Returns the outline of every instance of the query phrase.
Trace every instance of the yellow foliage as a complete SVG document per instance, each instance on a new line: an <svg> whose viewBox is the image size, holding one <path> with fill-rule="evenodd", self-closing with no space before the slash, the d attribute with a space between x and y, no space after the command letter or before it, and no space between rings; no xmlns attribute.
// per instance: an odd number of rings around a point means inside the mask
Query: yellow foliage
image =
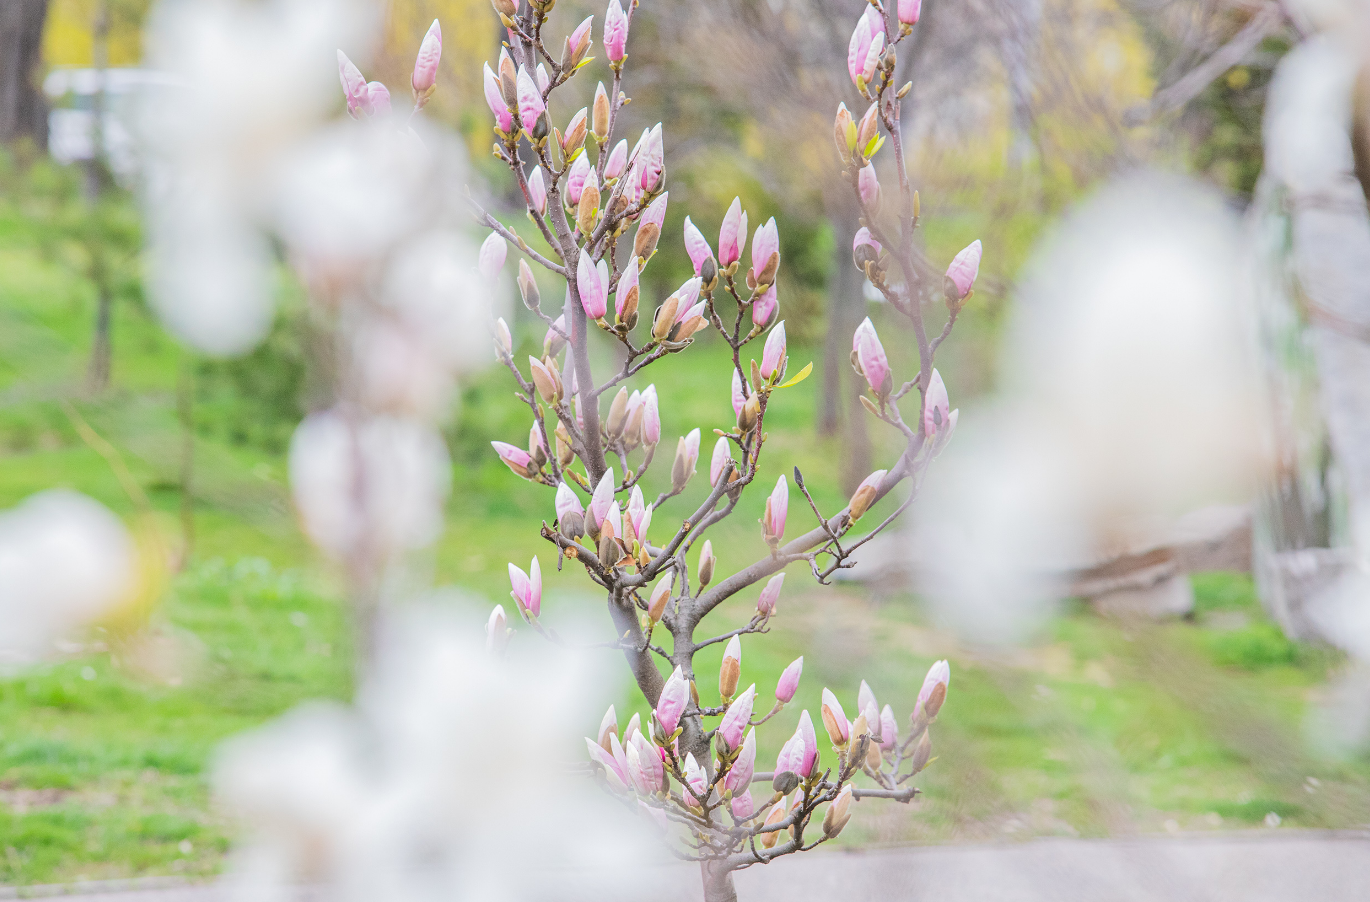
<svg viewBox="0 0 1370 902"><path fill-rule="evenodd" d="M57 67L88 67L94 64L93 54L94 44L93 26L100 4L97 0L51 0L45 31L43 52L47 65ZM146 1L108 0L110 23L108 42L109 66L135 66L142 60L141 30L147 7Z"/></svg>

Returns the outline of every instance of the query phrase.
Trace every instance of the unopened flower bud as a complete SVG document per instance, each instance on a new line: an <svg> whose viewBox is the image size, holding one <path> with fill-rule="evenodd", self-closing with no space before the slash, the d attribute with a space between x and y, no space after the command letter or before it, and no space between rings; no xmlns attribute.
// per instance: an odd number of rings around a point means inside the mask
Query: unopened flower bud
<svg viewBox="0 0 1370 902"><path fill-rule="evenodd" d="M695 472L698 459L700 438L700 431L697 427L686 436L680 438L672 468L672 491L678 493L684 489Z"/></svg>
<svg viewBox="0 0 1370 902"><path fill-rule="evenodd" d="M717 286L718 280L719 267L717 261L711 256L704 260L700 268L700 274L703 291L712 291Z"/></svg>
<svg viewBox="0 0 1370 902"><path fill-rule="evenodd" d="M868 316L854 333L853 354L859 367L858 372L865 378L873 393L879 398L887 398L893 387L892 375L885 352L873 325Z"/></svg>
<svg viewBox="0 0 1370 902"><path fill-rule="evenodd" d="M660 227L654 223L644 222L639 225L634 242L634 256L644 261L648 260L655 252L660 236Z"/></svg>
<svg viewBox="0 0 1370 902"><path fill-rule="evenodd" d="M758 612L764 617L770 617L774 612L786 575L782 572L770 578L760 594L757 605Z"/></svg>
<svg viewBox="0 0 1370 902"><path fill-rule="evenodd" d="M822 695L821 718L833 745L840 747L846 744L850 735L850 724L846 717L841 705L835 696L829 689L825 688Z"/></svg>
<svg viewBox="0 0 1370 902"><path fill-rule="evenodd" d="M710 540L706 540L700 554L698 566L698 578L701 589L706 588L712 579L716 561Z"/></svg>
<svg viewBox="0 0 1370 902"><path fill-rule="evenodd" d="M597 86L593 101L592 130L595 136L602 142L607 138L609 130L609 123L611 111L611 104L602 80Z"/></svg>
<svg viewBox="0 0 1370 902"><path fill-rule="evenodd" d="M849 782L842 789L835 800L829 805L823 820L823 833L830 838L837 836L850 820L851 814L849 810L853 793L852 786Z"/></svg>
<svg viewBox="0 0 1370 902"><path fill-rule="evenodd" d="M689 686L683 675L681 668L678 665L663 686L655 708L656 718L667 737L674 733L688 701L690 691Z"/></svg>
<svg viewBox="0 0 1370 902"><path fill-rule="evenodd" d="M920 17L922 0L898 0L897 5L897 14L898 20L902 25L911 26L918 23Z"/></svg>
<svg viewBox="0 0 1370 902"><path fill-rule="evenodd" d="M654 588L649 600L648 615L652 623L656 623L661 620L672 592L674 580L674 573L672 569Z"/></svg>
<svg viewBox="0 0 1370 902"><path fill-rule="evenodd" d="M788 483L786 477L783 473L778 479L775 487L766 502L762 520L763 536L767 542L773 546L778 544L784 533L788 510Z"/></svg>
<svg viewBox="0 0 1370 902"><path fill-rule="evenodd" d="M435 89L437 73L442 51L442 40L439 22L435 18L422 42L411 77L411 86L416 104L421 107L425 104Z"/></svg>
<svg viewBox="0 0 1370 902"><path fill-rule="evenodd" d="M916 725L920 720L925 724L935 719L945 700L949 686L950 669L947 660L935 662L927 674L916 701L912 718Z"/></svg>
<svg viewBox="0 0 1370 902"><path fill-rule="evenodd" d="M878 470L866 477L853 495L849 504L849 516L853 522L859 520L866 512L875 500L879 485L887 473L887 470Z"/></svg>
<svg viewBox="0 0 1370 902"><path fill-rule="evenodd" d="M544 357L555 357L567 344L565 319L564 314L556 319L546 332L543 345Z"/></svg>
<svg viewBox="0 0 1370 902"><path fill-rule="evenodd" d="M555 432L555 441L558 463L560 467L564 468L570 465L574 459L574 451L569 432L564 423L558 422Z"/></svg>
<svg viewBox="0 0 1370 902"><path fill-rule="evenodd" d="M577 226L583 235L590 235L598 218L599 212L600 193L597 176L592 168L588 176L582 190L577 208L576 221Z"/></svg>
<svg viewBox="0 0 1370 902"><path fill-rule="evenodd" d="M873 212L879 210L880 194L880 187L873 163L867 163L860 171L858 178L858 194L862 203Z"/></svg>
<svg viewBox="0 0 1370 902"><path fill-rule="evenodd" d="M850 163L855 142L854 122L850 112L846 107L845 103L841 103L834 121L834 140L841 159L844 164Z"/></svg>
<svg viewBox="0 0 1370 902"><path fill-rule="evenodd" d="M488 281L495 279L507 259L507 242L499 233L492 232L482 243L478 256L478 268L483 278Z"/></svg>
<svg viewBox="0 0 1370 902"><path fill-rule="evenodd" d="M583 145L588 132L588 112L587 108L583 108L574 115L563 135L561 145L564 157L568 158L580 149Z"/></svg>
<svg viewBox="0 0 1370 902"><path fill-rule="evenodd" d="M538 311L540 304L540 294L535 277L525 258L520 258L517 284L524 304L531 311Z"/></svg>
<svg viewBox="0 0 1370 902"><path fill-rule="evenodd" d="M610 705L600 724L597 740L597 744L607 752L611 751L610 735L617 736L618 728L615 706Z"/></svg>
<svg viewBox="0 0 1370 902"><path fill-rule="evenodd" d="M621 388L612 401L610 409L605 421L605 430L611 442L618 439L622 434L625 424L629 392L626 386Z"/></svg>
<svg viewBox="0 0 1370 902"><path fill-rule="evenodd" d="M508 643L511 633L507 626L507 618L502 605L496 605L487 622L486 629L486 646L488 650L497 653L503 652Z"/></svg>
<svg viewBox="0 0 1370 902"><path fill-rule="evenodd" d="M770 332L764 347L763 357L760 367L760 375L769 382L783 374L784 362L786 357L787 343L784 321L780 321Z"/></svg>
<svg viewBox="0 0 1370 902"><path fill-rule="evenodd" d="M675 324L679 301L678 297L672 295L658 308L653 323L652 337L658 341L665 340L670 333Z"/></svg>
<svg viewBox="0 0 1370 902"><path fill-rule="evenodd" d="M517 110L519 105L518 70L506 51L502 51L498 70L500 91L506 106L512 110Z"/></svg>
<svg viewBox="0 0 1370 902"><path fill-rule="evenodd" d="M784 670L778 682L776 693L777 701L783 704L788 704L794 698L802 673L804 656L800 656Z"/></svg>
<svg viewBox="0 0 1370 902"><path fill-rule="evenodd" d="M518 8L514 0L491 0L494 10L503 17L512 18L517 15Z"/></svg>
<svg viewBox="0 0 1370 902"><path fill-rule="evenodd" d="M603 44L609 61L616 71L626 56L626 44L629 28L629 20L618 0L609 0L603 33Z"/></svg>
<svg viewBox="0 0 1370 902"><path fill-rule="evenodd" d="M524 450L504 442L494 441L490 443L501 459L512 472L525 479L531 479L537 471L533 464L531 456Z"/></svg>
<svg viewBox="0 0 1370 902"><path fill-rule="evenodd" d="M877 137L879 130L879 104L871 104L867 112L862 118L857 128L856 147L864 156L871 142Z"/></svg>
<svg viewBox="0 0 1370 902"><path fill-rule="evenodd" d="M946 273L945 286L945 294L949 304L962 302L971 292L978 273L982 255L981 241L977 239L955 256Z"/></svg>
<svg viewBox="0 0 1370 902"><path fill-rule="evenodd" d="M760 405L758 397L754 392L744 403L737 421L739 432L745 435L754 429L758 421L760 410Z"/></svg>
<svg viewBox="0 0 1370 902"><path fill-rule="evenodd" d="M719 679L719 687L721 698L730 699L735 692L740 674L740 638L734 635L727 645L720 668Z"/></svg>
<svg viewBox="0 0 1370 902"><path fill-rule="evenodd" d="M494 339L497 361L504 362L508 360L512 353L512 337L508 325L502 318L498 318L495 323L494 334Z"/></svg>
<svg viewBox="0 0 1370 902"><path fill-rule="evenodd" d="M560 401L563 391L563 387L554 359L549 357L544 362L530 355L529 360L533 383L539 395L546 403L555 405Z"/></svg>
<svg viewBox="0 0 1370 902"><path fill-rule="evenodd" d="M915 748L911 759L911 771L915 774L925 769L931 757L931 746L930 735L928 731L924 731L921 738Z"/></svg>
<svg viewBox="0 0 1370 902"><path fill-rule="evenodd" d="M601 565L607 570L614 568L623 557L621 547L614 537L611 530L601 527L601 535L598 552Z"/></svg>

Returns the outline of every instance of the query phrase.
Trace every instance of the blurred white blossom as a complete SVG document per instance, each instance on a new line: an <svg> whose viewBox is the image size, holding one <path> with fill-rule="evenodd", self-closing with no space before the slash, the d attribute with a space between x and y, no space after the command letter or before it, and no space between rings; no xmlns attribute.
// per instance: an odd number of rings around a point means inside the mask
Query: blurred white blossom
<svg viewBox="0 0 1370 902"><path fill-rule="evenodd" d="M339 561L361 553L374 560L384 560L399 552L425 547L435 541L444 527L443 505L450 487L450 460L440 435L432 427L416 421L384 416L364 418L352 423L341 411L331 410L308 416L296 430L289 452L290 482L306 533L323 551Z"/></svg>
<svg viewBox="0 0 1370 902"><path fill-rule="evenodd" d="M642 881L632 870L653 857L638 821L568 767L607 683L591 659L539 645L499 657L486 653L477 628L420 606L392 618L372 671L354 708L320 704L302 707L266 727L231 741L222 748L215 779L219 797L252 831L233 878L240 898L256 901L291 898L287 887L303 882L320 886L326 899L401 902L428 900L545 900L575 898L641 898Z"/></svg>
<svg viewBox="0 0 1370 902"><path fill-rule="evenodd" d="M32 496L16 507L0 514L0 664L22 663L51 655L55 640L97 619L131 597L136 588L137 565L135 543L121 521L105 507L84 495L55 488Z"/></svg>
<svg viewBox="0 0 1370 902"><path fill-rule="evenodd" d="M925 546L931 591L945 616L978 637L1004 639L1021 633L1055 594L1048 577L1087 561L1101 538L1142 518L1177 515L1207 504L1249 498L1267 453L1260 436L1250 317L1242 310L1244 279L1235 218L1216 197L1196 183L1141 173L1106 188L1073 214L1041 248L1026 272L1005 346L1003 387L993 408L962 418L967 425L945 456L946 465L918 513L917 541Z"/></svg>

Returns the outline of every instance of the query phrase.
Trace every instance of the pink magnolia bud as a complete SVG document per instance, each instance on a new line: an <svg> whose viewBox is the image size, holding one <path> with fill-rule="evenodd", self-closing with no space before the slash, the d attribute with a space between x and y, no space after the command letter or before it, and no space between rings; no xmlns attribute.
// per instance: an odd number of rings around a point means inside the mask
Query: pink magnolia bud
<svg viewBox="0 0 1370 902"><path fill-rule="evenodd" d="M897 9L898 21L904 25L914 25L919 21L922 0L898 0Z"/></svg>
<svg viewBox="0 0 1370 902"><path fill-rule="evenodd" d="M496 319L495 330L495 342L497 354L496 359L500 361L508 360L512 352L512 337L507 324L502 317Z"/></svg>
<svg viewBox="0 0 1370 902"><path fill-rule="evenodd" d="M612 788L619 790L626 790L629 786L629 779L622 766L611 753L603 748L594 741L586 737L587 749L592 760L604 768L605 775Z"/></svg>
<svg viewBox="0 0 1370 902"><path fill-rule="evenodd" d="M641 176L640 187L647 192L651 192L657 188L664 172L664 141L662 131L662 124L658 123L648 134L643 149L643 156L641 162Z"/></svg>
<svg viewBox="0 0 1370 902"><path fill-rule="evenodd" d="M803 777L804 759L805 755L803 738L797 730L794 735L784 744L777 758L775 769L776 774L790 772Z"/></svg>
<svg viewBox="0 0 1370 902"><path fill-rule="evenodd" d="M802 758L800 764L801 770L797 771L801 777L809 777L813 772L818 760L818 749L815 730L808 711L804 709L801 713L796 735L801 738Z"/></svg>
<svg viewBox="0 0 1370 902"><path fill-rule="evenodd" d="M420 106L427 99L423 96L435 87L437 74L442 52L442 38L439 22L435 19L428 30L420 46L411 78L411 86L416 98L424 98L419 100Z"/></svg>
<svg viewBox="0 0 1370 902"><path fill-rule="evenodd" d="M618 732L618 727L615 706L611 704L601 722L597 738L597 744L607 751L611 751L609 736Z"/></svg>
<svg viewBox="0 0 1370 902"><path fill-rule="evenodd" d="M495 278L506 261L507 253L507 243L503 237L497 233L492 232L481 245L478 258L478 264L481 275L488 281Z"/></svg>
<svg viewBox="0 0 1370 902"><path fill-rule="evenodd" d="M946 272L946 296L958 300L964 300L970 293L977 277L982 255L981 241L977 239L957 254Z"/></svg>
<svg viewBox="0 0 1370 902"><path fill-rule="evenodd" d="M565 346L567 342L565 337L568 333L565 321L565 315L561 314L548 329L545 335L543 344L545 356L556 356ZM567 384L573 394L574 368L568 370L567 379Z"/></svg>
<svg viewBox="0 0 1370 902"><path fill-rule="evenodd" d="M539 564L535 556L531 565L530 573L526 573L512 563L508 564L508 572L512 588L511 593L519 609L530 619L535 619L539 616L542 591L542 581Z"/></svg>
<svg viewBox="0 0 1370 902"><path fill-rule="evenodd" d="M786 476L782 474L767 501L762 521L763 529L763 535L768 543L777 544L783 535L787 516L789 492Z"/></svg>
<svg viewBox="0 0 1370 902"><path fill-rule="evenodd" d="M730 810L734 818L738 820L744 820L751 817L755 812L755 802L749 789L745 789L739 794L735 794L730 802Z"/></svg>
<svg viewBox="0 0 1370 902"><path fill-rule="evenodd" d="M612 466L605 473L593 492L589 509L590 521L596 532L600 530L601 526L613 503L616 486Z"/></svg>
<svg viewBox="0 0 1370 902"><path fill-rule="evenodd" d="M342 51L337 50L340 77L349 113L353 118L359 118L358 113L370 112L370 92L365 78L360 71Z"/></svg>
<svg viewBox="0 0 1370 902"><path fill-rule="evenodd" d="M690 481L690 477L695 476L695 469L699 463L699 428L690 430L689 434L681 437L680 441L676 443L675 459L671 464L671 490L677 492L683 491Z"/></svg>
<svg viewBox="0 0 1370 902"><path fill-rule="evenodd" d="M538 62L538 67L533 70L533 80L538 83L538 91L543 94L547 94L547 86L552 83L552 79L547 76L547 67Z"/></svg>
<svg viewBox="0 0 1370 902"><path fill-rule="evenodd" d="M898 726L891 706L887 704L881 711L880 720L881 747L886 751L892 751L898 742Z"/></svg>
<svg viewBox="0 0 1370 902"><path fill-rule="evenodd" d="M622 139L614 148L610 154L606 163L604 175L606 180L619 178L625 169L628 151L626 139Z"/></svg>
<svg viewBox="0 0 1370 902"><path fill-rule="evenodd" d="M564 518L569 514L584 515L584 509L575 492L567 482L561 482L558 487L555 499L555 510L558 521Z"/></svg>
<svg viewBox="0 0 1370 902"><path fill-rule="evenodd" d="M852 785L848 782L842 789L828 808L823 819L822 827L825 837L836 837L851 819L850 806L853 795Z"/></svg>
<svg viewBox="0 0 1370 902"><path fill-rule="evenodd" d="M614 500L609 507L599 526L601 537L618 538L624 536L622 512L618 501Z"/></svg>
<svg viewBox="0 0 1370 902"><path fill-rule="evenodd" d="M765 617L771 616L774 612L786 575L782 572L772 577L767 583L760 594L757 605L757 611Z"/></svg>
<svg viewBox="0 0 1370 902"><path fill-rule="evenodd" d="M566 40L567 47L571 50L574 60L582 57L592 40L591 32L593 16L589 16L582 21Z"/></svg>
<svg viewBox="0 0 1370 902"><path fill-rule="evenodd" d="M519 66L517 74L517 95L520 123L525 130L531 133L538 119L545 110L545 104L535 81L524 66Z"/></svg>
<svg viewBox="0 0 1370 902"><path fill-rule="evenodd" d="M874 37L871 28L871 22L863 12L849 40L847 63L850 77L853 83L859 85L859 81L863 79L866 59Z"/></svg>
<svg viewBox="0 0 1370 902"><path fill-rule="evenodd" d="M879 727L879 705L873 692L866 681L862 680L858 693L857 705L859 713L867 715L868 724L873 730ZM874 709L874 715L870 714L870 709Z"/></svg>
<svg viewBox="0 0 1370 902"><path fill-rule="evenodd" d="M913 713L915 721L922 714L929 720L936 717L945 699L949 685L950 672L949 664L945 659L932 664L919 693Z"/></svg>
<svg viewBox="0 0 1370 902"><path fill-rule="evenodd" d="M643 443L648 446L654 446L660 442L661 426L656 389L653 383L643 393L644 414L643 419Z"/></svg>
<svg viewBox="0 0 1370 902"><path fill-rule="evenodd" d="M882 246L872 235L869 228L863 226L856 233L853 243L853 252L854 256L859 256L859 249L863 247L867 247L871 249L873 257L877 257L882 250Z"/></svg>
<svg viewBox="0 0 1370 902"><path fill-rule="evenodd" d="M880 187L873 163L867 163L860 171L858 178L858 191L860 199L865 206L873 210L878 208L880 197Z"/></svg>
<svg viewBox="0 0 1370 902"><path fill-rule="evenodd" d="M367 84L369 106L373 115L385 115L391 111L391 101L390 94L385 85L376 80Z"/></svg>
<svg viewBox="0 0 1370 902"><path fill-rule="evenodd" d="M708 243L704 236L687 215L684 224L684 239L686 248L694 267L695 276L700 276L702 265L713 255Z"/></svg>
<svg viewBox="0 0 1370 902"><path fill-rule="evenodd" d="M644 768L641 754L636 745L630 742L626 747L627 771L631 788L637 793L644 796L653 794L655 790L651 783L651 779Z"/></svg>
<svg viewBox="0 0 1370 902"><path fill-rule="evenodd" d="M947 390L938 370L933 369L928 389L925 395L925 402L923 416L924 434L929 437L935 436L942 428L946 427L949 421L949 400Z"/></svg>
<svg viewBox="0 0 1370 902"><path fill-rule="evenodd" d="M725 437L720 437L716 443L712 456L710 468L710 486L715 487L722 476L725 467L730 459L730 452L728 441Z"/></svg>
<svg viewBox="0 0 1370 902"><path fill-rule="evenodd" d="M692 753L687 753L683 770L690 796L702 807L709 795L709 779L703 767L697 762Z"/></svg>
<svg viewBox="0 0 1370 902"><path fill-rule="evenodd" d="M486 629L486 646L489 651L500 652L507 646L510 635L507 625L507 618L502 605L496 605L487 622Z"/></svg>
<svg viewBox="0 0 1370 902"><path fill-rule="evenodd" d="M578 204L587 178L592 168L586 155L582 154L572 162L571 167L567 175L566 190L567 198L573 206Z"/></svg>
<svg viewBox="0 0 1370 902"><path fill-rule="evenodd" d="M547 194L540 166L534 166L532 174L527 180L529 197L532 209L539 215L546 215Z"/></svg>
<svg viewBox="0 0 1370 902"><path fill-rule="evenodd" d="M617 284L615 292L615 310L618 317L622 318L624 313L624 304L631 292L635 289L639 289L639 265L636 257L633 257L624 269Z"/></svg>
<svg viewBox="0 0 1370 902"><path fill-rule="evenodd" d="M577 287L582 306L587 316L592 320L598 320L607 313L607 287L608 278L607 263L601 260L597 266L582 248L577 268Z"/></svg>
<svg viewBox="0 0 1370 902"><path fill-rule="evenodd" d="M533 471L531 457L525 450L504 442L494 441L490 443L501 459L515 474L528 479Z"/></svg>
<svg viewBox="0 0 1370 902"><path fill-rule="evenodd" d="M885 46L885 35L882 31L875 35L869 48L864 63L862 74L863 80L869 84L872 81ZM873 12L873 7L867 11Z"/></svg>
<svg viewBox="0 0 1370 902"><path fill-rule="evenodd" d="M747 238L747 214L740 206L740 198L735 197L724 218L720 232L718 264L725 268L740 260Z"/></svg>
<svg viewBox="0 0 1370 902"><path fill-rule="evenodd" d="M735 793L745 791L750 784L755 771L756 744L755 737L755 728L749 731L738 755L725 778L724 784L725 788Z"/></svg>
<svg viewBox="0 0 1370 902"><path fill-rule="evenodd" d="M884 349L868 316L854 333L853 351L862 374L877 397L887 397L892 388L892 376Z"/></svg>
<svg viewBox="0 0 1370 902"><path fill-rule="evenodd" d="M647 507L640 486L634 486L632 490L627 508L628 521L633 530L633 536L645 541L643 525L644 518L650 523L650 511Z"/></svg>
<svg viewBox="0 0 1370 902"><path fill-rule="evenodd" d="M629 747L636 750L649 791L656 792L664 789L666 785L664 765L661 756L661 751L652 746L647 738L639 731L629 738Z"/></svg>
<svg viewBox="0 0 1370 902"><path fill-rule="evenodd" d="M770 320L778 308L777 291L777 286L773 282L766 291L753 303L752 310L753 322L755 326L764 327Z"/></svg>
<svg viewBox="0 0 1370 902"><path fill-rule="evenodd" d="M663 687L655 709L657 720L668 737L675 732L690 696L689 683L683 676L681 668L677 666Z"/></svg>
<svg viewBox="0 0 1370 902"><path fill-rule="evenodd" d="M640 714L634 713L630 719L627 726L622 733L625 745L631 743L634 737L640 733Z"/></svg>
<svg viewBox="0 0 1370 902"><path fill-rule="evenodd" d="M669 192L665 192L655 199L642 214L639 221L639 229L646 224L654 224L658 230L663 229L668 204Z"/></svg>
<svg viewBox="0 0 1370 902"><path fill-rule="evenodd" d="M842 746L848 741L850 730L850 725L840 703L832 692L828 688L823 688L821 712L823 722L833 744L837 746Z"/></svg>
<svg viewBox="0 0 1370 902"><path fill-rule="evenodd" d="M502 96L498 77L486 62L484 65L483 80L484 95L488 106L496 119L496 126L501 132L508 133L512 131L513 116Z"/></svg>
<svg viewBox="0 0 1370 902"><path fill-rule="evenodd" d="M736 416L740 417L743 408L747 400L744 394L742 379L735 366L732 372L732 381L731 402Z"/></svg>
<svg viewBox="0 0 1370 902"><path fill-rule="evenodd" d="M756 686L753 684L729 706L718 729L718 735L725 742L729 749L737 748L742 739L753 711L756 691Z"/></svg>
<svg viewBox="0 0 1370 902"><path fill-rule="evenodd" d="M768 266L772 256L779 253L778 227L773 216L766 223L758 227L753 238L751 256L753 277L759 280Z"/></svg>
<svg viewBox="0 0 1370 902"><path fill-rule="evenodd" d="M702 279L697 276L686 280L673 294L677 301L677 311L675 322L679 323L685 321L697 307L702 286Z"/></svg>
<svg viewBox="0 0 1370 902"><path fill-rule="evenodd" d="M629 28L629 20L618 0L610 0L607 10L603 36L603 43L607 56L611 63L617 64L622 62L626 54L626 44Z"/></svg>
<svg viewBox="0 0 1370 902"><path fill-rule="evenodd" d="M794 698L802 673L804 656L800 656L783 670L777 686L776 693L777 701L783 704L788 704Z"/></svg>
<svg viewBox="0 0 1370 902"><path fill-rule="evenodd" d="M760 370L762 377L769 380L779 375L783 370L783 366L786 356L786 339L785 324L782 320L771 330L765 343Z"/></svg>

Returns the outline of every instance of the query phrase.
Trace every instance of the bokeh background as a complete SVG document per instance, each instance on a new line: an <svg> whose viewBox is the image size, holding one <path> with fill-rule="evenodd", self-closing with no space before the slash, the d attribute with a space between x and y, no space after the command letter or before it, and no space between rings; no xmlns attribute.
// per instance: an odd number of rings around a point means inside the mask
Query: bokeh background
<svg viewBox="0 0 1370 902"><path fill-rule="evenodd" d="M140 0L6 0L0 56L33 61L29 105L10 103L0 155L0 507L53 485L74 487L169 539L173 564L151 623L132 643L99 633L63 647L60 660L0 678L0 885L161 874L210 875L222 869L233 828L212 802L207 774L216 744L309 698L350 698L354 679L352 630L340 579L300 534L286 480L286 449L298 420L319 405L317 333L302 291L284 264L276 271L277 317L267 340L245 356L214 360L176 343L148 306L137 147L116 148L124 99L114 80L100 99L81 88L81 72L122 71L139 80L149 4ZM1249 572L1195 574L1193 609L1171 620L1107 618L1085 600L1068 600L1021 645L991 646L941 628L906 582L857 575L829 588L792 573L770 636L749 644L743 672L764 692L788 661L805 654L805 691L828 685L847 698L864 677L881 697L912 697L932 660L951 659L952 699L939 723L938 756L913 806L866 807L840 840L853 845L1305 827L1349 828L1370 825L1370 759L1361 751L1330 755L1307 724L1349 662L1329 645L1291 638L1263 609ZM1105 181L1144 166L1193 175L1240 213L1251 204L1262 165L1261 121L1271 72L1299 35L1292 24L1262 30L1234 61L1190 90L1182 77L1252 26L1251 4L1163 0L926 0L911 65L910 175L921 194L923 251L942 262L977 237L986 249L977 292L938 361L957 407L1012 380L997 356L1021 271L1053 224ZM711 235L732 197L741 195L754 223L777 217L786 265L781 299L793 363L815 362L815 376L773 399L766 422L775 472L799 466L820 506L837 510L858 481L900 450L862 411L847 356L852 329L871 315L898 371L917 357L848 262L857 213L839 183L830 112L851 90L842 67L856 0L642 0L630 45L633 101L626 133L665 120L671 202L661 254L643 294L661 298L689 274L680 234L685 213ZM447 532L427 560L436 580L496 601L507 595L506 563L541 554L548 583L546 609L602 614L602 604L574 574L553 575L535 525L552 514L548 491L513 479L489 450L490 440L520 442L527 425L502 369L468 375L444 427L454 463ZM446 36L439 91L425 113L464 138L477 190L507 222L520 222L506 173L494 158L478 63L495 57L501 33L484 0L390 0L383 8L385 41L366 71L391 85L404 85L417 41L436 16ZM666 435L730 424L723 345L707 340L657 369ZM744 566L761 553L759 498L712 535L721 568ZM540 345L542 330L516 313L510 323L526 350ZM799 715L797 705L761 743L768 760ZM103 107L110 149L92 155L89 125ZM618 718L647 710L625 677ZM744 623L755 596L743 592L720 617Z"/></svg>

